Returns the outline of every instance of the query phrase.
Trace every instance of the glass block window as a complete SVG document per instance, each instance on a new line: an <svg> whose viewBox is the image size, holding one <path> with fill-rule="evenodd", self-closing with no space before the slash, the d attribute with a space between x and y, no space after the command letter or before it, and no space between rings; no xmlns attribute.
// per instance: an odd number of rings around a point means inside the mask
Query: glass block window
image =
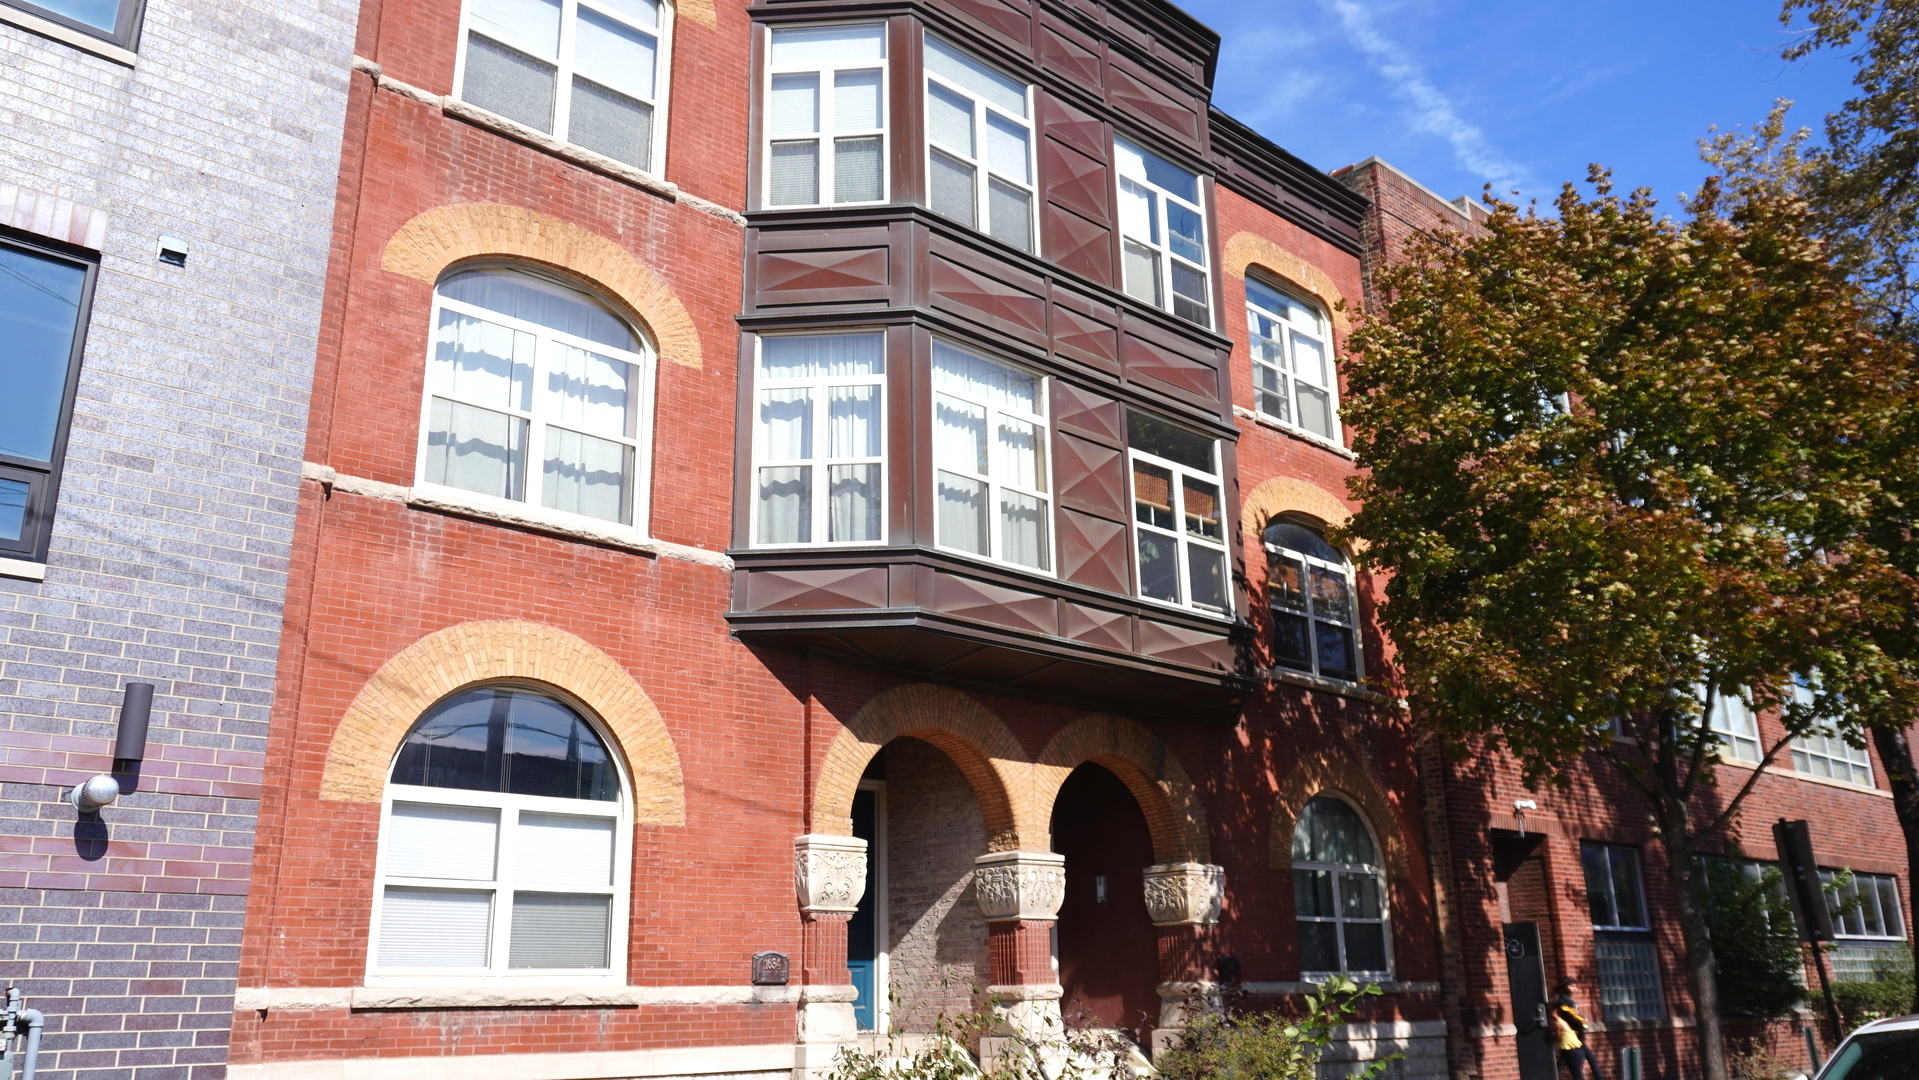
<svg viewBox="0 0 1919 1080"><path fill-rule="evenodd" d="M1390 944L1384 875L1373 835L1361 815L1341 798L1322 794L1311 799L1302 810L1293 834L1292 857L1300 971L1307 980L1337 973L1383 978L1391 975Z"/></svg>
<svg viewBox="0 0 1919 1080"><path fill-rule="evenodd" d="M936 340L933 346L933 435L938 545L1048 573L1053 567L1046 383L1041 377Z"/></svg>
<svg viewBox="0 0 1919 1080"><path fill-rule="evenodd" d="M630 828L619 770L598 731L572 707L550 696L523 688L495 686L460 692L427 712L404 740L391 772L384 807L369 978L383 982L594 978L617 982L621 966Z"/></svg>
<svg viewBox="0 0 1919 1080"><path fill-rule="evenodd" d="M933 211L1026 251L1034 251L1034 148L1032 134L1032 86L1011 78L931 34L924 41L927 82L927 107L929 205Z"/></svg>
<svg viewBox="0 0 1919 1080"><path fill-rule="evenodd" d="M883 334L871 333L766 336L759 339L755 381L753 535L758 546L877 543L884 538L885 473L884 454L885 359Z"/></svg>
<svg viewBox="0 0 1919 1080"><path fill-rule="evenodd" d="M1200 177L1121 137L1115 140L1125 292L1140 300L1207 328L1213 325L1211 316L1206 231Z"/></svg>
<svg viewBox="0 0 1919 1080"><path fill-rule="evenodd" d="M1846 884L1836 889L1823 889L1831 914L1835 936L1841 938L1866 938L1888 940L1905 940L1905 928L1896 877L1889 875L1854 872ZM1822 883L1830 886L1837 880L1838 872L1823 869L1819 872Z"/></svg>
<svg viewBox="0 0 1919 1080"><path fill-rule="evenodd" d="M1128 412L1128 436L1135 518L1139 595L1158 601L1218 613L1231 613L1229 557L1225 545L1226 531L1218 441L1148 414L1134 410Z"/></svg>
<svg viewBox="0 0 1919 1080"><path fill-rule="evenodd" d="M1352 568L1346 555L1304 524L1280 519L1267 527L1262 537L1268 562L1267 599L1272 621L1271 643L1275 665L1340 680L1355 681L1360 677L1356 589Z"/></svg>
<svg viewBox="0 0 1919 1080"><path fill-rule="evenodd" d="M886 140L886 49L883 23L813 27L783 27L771 29L767 82L764 88L763 201L767 207L795 207L883 202L887 197Z"/></svg>
<svg viewBox="0 0 1919 1080"><path fill-rule="evenodd" d="M655 0L470 0L460 61L459 97L469 104L645 171L658 173L664 140L658 130L664 104L664 46L669 10Z"/></svg>
<svg viewBox="0 0 1919 1080"><path fill-rule="evenodd" d="M1839 982L1872 982L1896 977L1900 971L1911 971L1911 959L1906 949L1893 945L1835 945L1827 954L1833 980Z"/></svg>
<svg viewBox="0 0 1919 1080"><path fill-rule="evenodd" d="M1338 390L1326 321L1318 308L1250 277L1246 279L1247 317L1259 414L1337 445L1341 439L1337 411Z"/></svg>
<svg viewBox="0 0 1919 1080"><path fill-rule="evenodd" d="M436 291L419 464L419 481L507 503L520 503L638 528L644 526L643 495L653 353L619 316L591 296L543 276L505 267L461 272L443 281Z"/></svg>
<svg viewBox="0 0 1919 1080"><path fill-rule="evenodd" d="M1665 1015L1654 943L1649 940L1601 940L1596 942L1596 957L1599 969L1602 1012L1605 1022L1661 1019Z"/></svg>

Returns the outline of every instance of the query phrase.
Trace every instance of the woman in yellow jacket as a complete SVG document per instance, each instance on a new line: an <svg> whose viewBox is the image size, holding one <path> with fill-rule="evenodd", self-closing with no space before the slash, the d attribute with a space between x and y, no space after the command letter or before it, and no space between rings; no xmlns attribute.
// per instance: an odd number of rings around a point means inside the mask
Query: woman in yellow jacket
<svg viewBox="0 0 1919 1080"><path fill-rule="evenodd" d="M1588 1023L1576 1008L1571 992L1575 980L1568 979L1555 987L1555 998L1551 1006L1551 1014L1558 1052L1559 1063L1571 1072L1571 1080L1582 1080L1583 1067L1591 1067L1593 1080L1601 1080L1597 1059L1584 1041Z"/></svg>

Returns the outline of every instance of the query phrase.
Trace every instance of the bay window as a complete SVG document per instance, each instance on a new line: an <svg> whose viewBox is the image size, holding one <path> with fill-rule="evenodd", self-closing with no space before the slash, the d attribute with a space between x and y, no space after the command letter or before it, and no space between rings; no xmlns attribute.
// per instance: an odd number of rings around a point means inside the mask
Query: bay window
<svg viewBox="0 0 1919 1080"><path fill-rule="evenodd" d="M1029 252L1033 250L1034 177L1031 86L1008 77L929 34L924 38L927 98L929 205L935 212Z"/></svg>
<svg viewBox="0 0 1919 1080"><path fill-rule="evenodd" d="M933 344L934 429L933 433L938 542L939 546L1042 571L1052 570L1046 393L1045 379L937 340Z"/></svg>
<svg viewBox="0 0 1919 1080"><path fill-rule="evenodd" d="M1356 596L1352 568L1346 556L1314 531L1301 524L1281 520L1269 525L1262 535L1269 566L1267 589L1274 661L1278 666L1351 682L1359 679Z"/></svg>
<svg viewBox="0 0 1919 1080"><path fill-rule="evenodd" d="M1198 176L1125 139L1115 139L1115 154L1119 178L1119 206L1125 291L1136 298L1205 327L1212 327L1208 282L1205 219Z"/></svg>
<svg viewBox="0 0 1919 1080"><path fill-rule="evenodd" d="M469 0L458 94L467 103L648 172L660 172L659 111L663 102L663 43L669 9L654 0Z"/></svg>
<svg viewBox="0 0 1919 1080"><path fill-rule="evenodd" d="M1331 442L1341 441L1337 416L1337 386L1323 314L1315 307L1249 277L1246 281L1248 329L1254 368L1258 413Z"/></svg>
<svg viewBox="0 0 1919 1080"><path fill-rule="evenodd" d="M1138 411L1128 411L1128 427L1140 595L1157 601L1221 613L1230 612L1228 559L1225 544L1223 491L1217 441Z"/></svg>
<svg viewBox="0 0 1919 1080"><path fill-rule="evenodd" d="M884 336L876 331L853 334L771 335L759 339L755 381L753 534L757 545L767 546L880 542L883 538L884 482Z"/></svg>
<svg viewBox="0 0 1919 1080"><path fill-rule="evenodd" d="M882 202L887 196L885 157L887 65L883 24L863 24L772 29L763 119L765 130L764 202L769 208Z"/></svg>

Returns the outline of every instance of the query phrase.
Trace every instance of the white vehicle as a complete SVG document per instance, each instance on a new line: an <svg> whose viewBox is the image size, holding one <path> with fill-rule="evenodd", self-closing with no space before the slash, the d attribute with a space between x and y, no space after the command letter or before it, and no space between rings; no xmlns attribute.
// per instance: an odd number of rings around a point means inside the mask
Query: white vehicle
<svg viewBox="0 0 1919 1080"><path fill-rule="evenodd" d="M1836 1049L1814 1080L1919 1080L1919 1015L1873 1021L1855 1029Z"/></svg>

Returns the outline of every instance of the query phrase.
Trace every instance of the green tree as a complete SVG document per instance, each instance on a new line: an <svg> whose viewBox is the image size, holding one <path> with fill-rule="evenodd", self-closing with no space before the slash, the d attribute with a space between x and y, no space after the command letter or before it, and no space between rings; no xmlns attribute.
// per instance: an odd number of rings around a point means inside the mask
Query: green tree
<svg viewBox="0 0 1919 1080"><path fill-rule="evenodd" d="M1741 694L1756 709L1780 708L1789 737L1825 723L1853 733L1918 690L1907 666L1878 647L1868 629L1897 622L1914 595L1913 582L1868 535L1885 492L1883 447L1914 402L1904 351L1874 334L1816 238L1805 203L1760 187L1731 195L1709 179L1680 220L1660 216L1648 191L1618 197L1598 168L1591 199L1568 184L1552 218L1493 199L1483 237L1416 237L1404 262L1381 272L1382 304L1352 337L1344 411L1364 472L1352 485L1363 507L1350 524L1369 570L1389 575L1380 620L1396 644L1406 690L1418 714L1461 745L1480 743L1514 753L1531 783L1562 779L1566 763L1592 747L1643 801L1671 877L1708 1080L1727 1078L1712 939L1693 879L1695 858L1734 818L1762 771L1737 772L1721 785L1715 767L1724 748L1707 720L1719 694ZM1779 756L1785 739L1760 747L1763 765Z"/></svg>
<svg viewBox="0 0 1919 1080"><path fill-rule="evenodd" d="M1701 899L1715 952L1715 973L1724 1013L1767 1022L1788 1018L1807 995L1802 979L1806 961L1794 915L1785 895L1782 871L1732 857L1701 860Z"/></svg>

